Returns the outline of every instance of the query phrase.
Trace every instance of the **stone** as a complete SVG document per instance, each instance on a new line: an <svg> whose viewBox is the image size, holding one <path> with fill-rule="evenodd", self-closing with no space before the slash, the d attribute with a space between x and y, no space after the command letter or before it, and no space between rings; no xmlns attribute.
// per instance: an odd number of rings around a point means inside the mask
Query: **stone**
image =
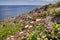
<svg viewBox="0 0 60 40"><path fill-rule="evenodd" d="M55 23L60 24L60 17L55 17L50 20Z"/></svg>
<svg viewBox="0 0 60 40"><path fill-rule="evenodd" d="M36 21L40 21L42 19L36 19Z"/></svg>
<svg viewBox="0 0 60 40"><path fill-rule="evenodd" d="M7 39L8 40L10 40L9 36Z"/></svg>
<svg viewBox="0 0 60 40"><path fill-rule="evenodd" d="M29 22L32 23L34 23L34 21Z"/></svg>
<svg viewBox="0 0 60 40"><path fill-rule="evenodd" d="M29 26L29 28L32 28L34 26Z"/></svg>
<svg viewBox="0 0 60 40"><path fill-rule="evenodd" d="M30 25L26 25L25 28L28 28L29 26Z"/></svg>

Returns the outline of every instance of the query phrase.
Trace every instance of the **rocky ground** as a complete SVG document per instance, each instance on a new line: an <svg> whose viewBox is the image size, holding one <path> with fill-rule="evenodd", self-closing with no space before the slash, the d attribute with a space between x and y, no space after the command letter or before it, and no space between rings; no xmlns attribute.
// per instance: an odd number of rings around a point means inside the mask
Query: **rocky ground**
<svg viewBox="0 0 60 40"><path fill-rule="evenodd" d="M60 40L60 36L57 35L60 35L60 6L54 6L55 5L59 3L53 4L53 6L52 6L52 4L47 5L37 8L29 12L29 13L26 14L22 14L18 16L16 18L13 18L13 17L9 17L1 22L0 25L2 25L2 23L12 23L14 25L14 28L16 24L18 24L20 28L21 27L21 30L20 31L17 31L14 33L14 35L11 35L9 37L7 37L7 40ZM3 28L5 25L3 25ZM60 4L59 4L60 5ZM53 6L54 6L54 7ZM40 35L40 36L39 36Z"/></svg>

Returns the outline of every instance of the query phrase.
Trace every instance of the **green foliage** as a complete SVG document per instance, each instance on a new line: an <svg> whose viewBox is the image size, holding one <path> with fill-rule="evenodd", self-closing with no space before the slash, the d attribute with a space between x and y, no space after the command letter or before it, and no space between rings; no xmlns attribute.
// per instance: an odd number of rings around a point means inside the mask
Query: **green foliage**
<svg viewBox="0 0 60 40"><path fill-rule="evenodd" d="M13 24L9 23L4 23L6 24L3 23L4 26L1 28L0 29L0 40L6 40L7 36L8 38L9 36L14 34L15 32L20 30L20 27L18 25L14 26Z"/></svg>
<svg viewBox="0 0 60 40"><path fill-rule="evenodd" d="M44 25L38 26L35 27L35 30L30 35L28 35L30 40L37 40L37 37L41 39L44 40L44 38L47 38L48 40L50 40L50 38L54 37L53 38L56 38L56 39L59 37L60 37L57 32L58 32L58 30L60 30L60 27L55 23L52 24L53 29L52 32L49 32L50 29L49 30L47 30L48 32L46 32L46 30L47 28ZM0 40L6 40L7 37L9 37L10 35L14 35L15 32L17 31L20 31L21 29L19 21L17 22L17 21L14 21L14 23L16 23L16 24L13 24L13 23L8 23L6 22L7 23L3 22L3 23L0 23ZM57 7L60 7L60 2L57 2L56 4L50 4L49 7L47 8L47 11L46 11L47 13L44 12L41 14L40 15L37 15L35 17L33 17L35 19L39 17L46 17L47 16L47 14L49 15L52 15L53 17L59 17L60 16L60 11L57 11L55 10ZM23 39L23 40L26 40L26 38ZM23 23L23 27L25 23ZM17 24L18 22L19 24ZM16 25L17 24L17 25ZM35 25L35 24L34 24Z"/></svg>
<svg viewBox="0 0 60 40"><path fill-rule="evenodd" d="M60 10L57 10L56 12L56 7L58 9L60 6L60 2L56 2L58 3L48 5L47 11L48 13L47 14L54 16L60 16ZM57 11L58 11L58 12L57 13Z"/></svg>
<svg viewBox="0 0 60 40"><path fill-rule="evenodd" d="M59 28L59 26L55 23L53 23L52 26L54 30L58 30Z"/></svg>
<svg viewBox="0 0 60 40"><path fill-rule="evenodd" d="M36 35L37 35L37 31L33 31L35 32L31 32L33 33L29 35L29 39L32 40L37 40Z"/></svg>
<svg viewBox="0 0 60 40"><path fill-rule="evenodd" d="M60 7L60 2L58 2L54 5L57 7Z"/></svg>
<svg viewBox="0 0 60 40"><path fill-rule="evenodd" d="M48 8L60 7L60 2L58 2L54 4L50 4Z"/></svg>
<svg viewBox="0 0 60 40"><path fill-rule="evenodd" d="M47 14L53 17L60 17L60 12L59 8L48 8L47 11L48 13Z"/></svg>
<svg viewBox="0 0 60 40"><path fill-rule="evenodd" d="M55 32L51 32L51 34L56 40L58 38L58 34Z"/></svg>
<svg viewBox="0 0 60 40"><path fill-rule="evenodd" d="M34 31L29 35L29 39L32 40L37 40L37 38L40 38L40 40L44 40L44 38L47 38L49 40L52 38L52 39L56 38L54 39L58 39L58 37L60 37L58 33L57 33L60 28L56 23L54 23L52 24L53 28L53 30L54 31L50 32L47 30L49 32L46 32L46 29L48 29L44 26L36 26L35 31Z"/></svg>
<svg viewBox="0 0 60 40"><path fill-rule="evenodd" d="M58 32L59 29L60 31L60 27L57 25L59 24L53 23L52 26L54 30L55 31L51 32L52 36L57 39L59 36L57 32Z"/></svg>
<svg viewBox="0 0 60 40"><path fill-rule="evenodd" d="M59 17L60 15L60 11L59 11L55 13L55 17Z"/></svg>
<svg viewBox="0 0 60 40"><path fill-rule="evenodd" d="M34 31L29 35L29 39L32 40L37 40L37 37L40 36L41 38L45 38L43 37L46 36L44 33L46 29L46 27L44 26L36 26L35 31Z"/></svg>

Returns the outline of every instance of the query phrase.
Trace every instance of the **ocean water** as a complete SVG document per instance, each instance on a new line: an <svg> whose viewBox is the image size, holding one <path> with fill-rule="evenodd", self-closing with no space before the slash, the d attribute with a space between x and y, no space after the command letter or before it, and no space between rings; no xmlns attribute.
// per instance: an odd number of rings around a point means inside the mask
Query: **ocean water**
<svg viewBox="0 0 60 40"><path fill-rule="evenodd" d="M40 6L32 5L0 5L0 20L4 20L3 19L10 16L11 17L15 17L23 13L27 13L32 10Z"/></svg>

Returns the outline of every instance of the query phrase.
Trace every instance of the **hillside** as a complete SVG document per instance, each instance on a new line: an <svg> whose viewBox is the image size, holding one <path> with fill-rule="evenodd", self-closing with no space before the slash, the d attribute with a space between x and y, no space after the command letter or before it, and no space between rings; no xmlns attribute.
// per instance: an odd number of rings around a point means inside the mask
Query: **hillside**
<svg viewBox="0 0 60 40"><path fill-rule="evenodd" d="M60 2L58 2L54 4L45 5L41 7L34 9L28 13L26 14L22 14L16 17L17 18L9 17L0 22L0 40L7 40L5 39L10 40L60 40Z"/></svg>

